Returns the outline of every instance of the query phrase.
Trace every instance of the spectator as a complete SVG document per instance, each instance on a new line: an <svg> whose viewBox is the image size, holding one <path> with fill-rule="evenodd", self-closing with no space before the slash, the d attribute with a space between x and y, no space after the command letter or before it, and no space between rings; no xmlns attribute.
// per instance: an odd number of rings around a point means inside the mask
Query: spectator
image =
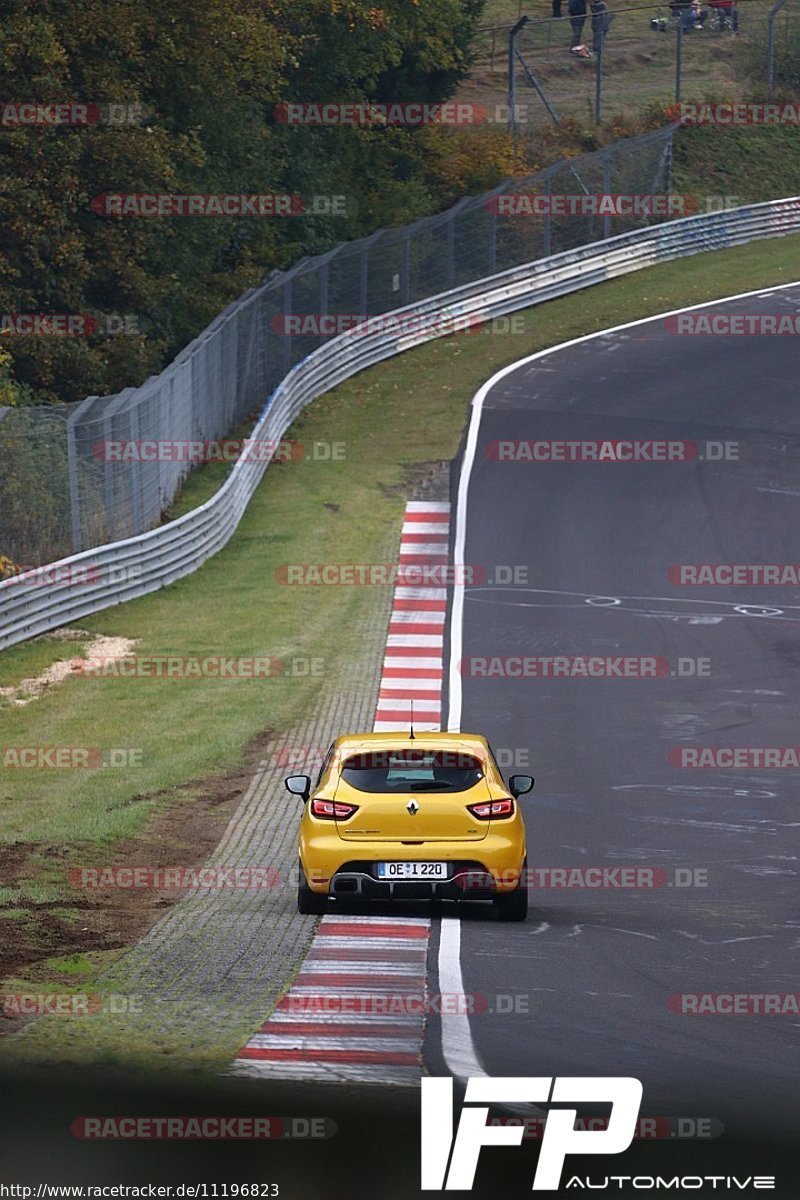
<svg viewBox="0 0 800 1200"><path fill-rule="evenodd" d="M561 18L562 14L561 9L561 0L552 0L552 16L557 19Z"/></svg>
<svg viewBox="0 0 800 1200"><path fill-rule="evenodd" d="M569 0L568 7L572 31L570 52L581 58L591 58L591 53L582 40L583 29L586 21L586 0Z"/></svg>
<svg viewBox="0 0 800 1200"><path fill-rule="evenodd" d="M591 25L593 33L593 51L595 55L600 54L603 38L607 34L615 15L610 11L606 0L590 0L591 20Z"/></svg>
<svg viewBox="0 0 800 1200"><path fill-rule="evenodd" d="M723 29L727 23L734 33L738 32L738 6L735 0L708 0L709 6L718 11L720 18L720 24Z"/></svg>
<svg viewBox="0 0 800 1200"><path fill-rule="evenodd" d="M684 31L688 31L692 27L691 6L692 0L671 0L670 5L670 10L673 15L680 20Z"/></svg>

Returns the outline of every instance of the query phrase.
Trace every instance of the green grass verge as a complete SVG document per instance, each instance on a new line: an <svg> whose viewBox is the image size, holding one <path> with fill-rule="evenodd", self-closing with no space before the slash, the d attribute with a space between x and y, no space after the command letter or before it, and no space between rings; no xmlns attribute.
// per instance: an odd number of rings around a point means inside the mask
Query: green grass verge
<svg viewBox="0 0 800 1200"><path fill-rule="evenodd" d="M205 655L265 655L322 659L327 676L345 678L372 598L369 588L281 586L275 576L282 563L393 561L409 475L423 463L454 457L474 391L493 371L530 353L592 331L684 305L800 279L800 236L705 254L638 273L593 289L526 311L523 333L502 336L488 331L436 341L363 373L313 404L290 433L304 442L345 442L345 461L271 465L229 546L191 576L154 595L106 611L80 623L88 632L137 638L140 654ZM106 849L139 828L184 785L214 778L245 763L247 742L266 729L281 730L313 711L319 679L281 676L269 680L177 681L70 678L30 706L3 714L2 745L84 745L141 749L141 767L87 771L2 771L0 841L75 842ZM232 1056L243 1032L235 1026L204 1041L202 1049L181 1048L214 1070ZM34 675L44 662L40 642L17 648L4 662L7 678ZM136 1061L173 1062L179 1051L163 1032L150 1041L137 1035ZM132 1054L123 1020L105 1028L100 1053L106 1061L123 1061ZM202 502L220 483L214 468L193 475L181 500L181 508ZM55 865L34 882L69 903L70 894ZM68 1038L44 1036L44 1054L68 1053ZM32 1053L38 1038L23 1038L12 1055ZM20 883L5 898L17 908Z"/></svg>

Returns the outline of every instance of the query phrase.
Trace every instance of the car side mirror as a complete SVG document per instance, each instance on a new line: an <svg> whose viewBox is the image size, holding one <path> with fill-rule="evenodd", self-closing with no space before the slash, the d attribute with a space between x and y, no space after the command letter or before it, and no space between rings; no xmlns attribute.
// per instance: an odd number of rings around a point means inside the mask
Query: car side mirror
<svg viewBox="0 0 800 1200"><path fill-rule="evenodd" d="M304 803L309 799L311 788L311 780L309 776L305 775L293 775L284 780L285 786L289 792L300 797Z"/></svg>
<svg viewBox="0 0 800 1200"><path fill-rule="evenodd" d="M533 789L535 781L533 776L525 775L518 775L511 776L508 784L509 790L515 798L527 793Z"/></svg>

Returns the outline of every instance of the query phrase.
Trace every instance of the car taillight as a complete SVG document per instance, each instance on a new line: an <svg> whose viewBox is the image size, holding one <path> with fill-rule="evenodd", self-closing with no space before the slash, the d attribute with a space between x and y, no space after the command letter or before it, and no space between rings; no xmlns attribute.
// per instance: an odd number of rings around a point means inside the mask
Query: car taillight
<svg viewBox="0 0 800 1200"><path fill-rule="evenodd" d="M470 813L480 820L487 820L507 818L514 814L514 801L510 798L467 806Z"/></svg>
<svg viewBox="0 0 800 1200"><path fill-rule="evenodd" d="M346 819L354 815L358 810L358 806L346 803L314 798L311 802L311 813L318 818L335 820Z"/></svg>

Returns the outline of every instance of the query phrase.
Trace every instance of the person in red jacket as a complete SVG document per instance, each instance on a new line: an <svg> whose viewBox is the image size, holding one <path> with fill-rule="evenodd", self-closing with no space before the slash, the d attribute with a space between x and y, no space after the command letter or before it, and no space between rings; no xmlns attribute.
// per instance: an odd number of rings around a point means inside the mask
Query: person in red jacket
<svg viewBox="0 0 800 1200"><path fill-rule="evenodd" d="M707 0L709 7L719 12L723 29L727 23L734 33L738 32L738 8L736 0Z"/></svg>

